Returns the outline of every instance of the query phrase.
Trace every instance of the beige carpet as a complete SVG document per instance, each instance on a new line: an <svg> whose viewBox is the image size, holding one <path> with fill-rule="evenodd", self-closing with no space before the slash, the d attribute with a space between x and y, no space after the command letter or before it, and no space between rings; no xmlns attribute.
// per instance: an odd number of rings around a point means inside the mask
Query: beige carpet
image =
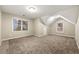
<svg viewBox="0 0 79 59"><path fill-rule="evenodd" d="M4 53L17 54L68 54L79 53L75 40L75 39L67 37L63 37L54 35L47 35L49 36L40 37L36 37L34 36L21 38L9 40L8 41L4 41L1 47L0 48L0 53Z"/></svg>

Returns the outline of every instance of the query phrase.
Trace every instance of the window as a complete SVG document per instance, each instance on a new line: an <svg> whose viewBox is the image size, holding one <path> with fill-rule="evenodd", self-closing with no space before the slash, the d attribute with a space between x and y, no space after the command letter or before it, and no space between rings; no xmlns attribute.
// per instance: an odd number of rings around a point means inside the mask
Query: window
<svg viewBox="0 0 79 59"><path fill-rule="evenodd" d="M22 21L22 30L28 30L28 22L26 21Z"/></svg>
<svg viewBox="0 0 79 59"><path fill-rule="evenodd" d="M17 31L28 30L28 21L23 21L25 20L21 21L23 20L18 20L18 18L13 18L13 31Z"/></svg>
<svg viewBox="0 0 79 59"><path fill-rule="evenodd" d="M58 22L56 28L56 32L63 33L64 31L64 27L63 22Z"/></svg>

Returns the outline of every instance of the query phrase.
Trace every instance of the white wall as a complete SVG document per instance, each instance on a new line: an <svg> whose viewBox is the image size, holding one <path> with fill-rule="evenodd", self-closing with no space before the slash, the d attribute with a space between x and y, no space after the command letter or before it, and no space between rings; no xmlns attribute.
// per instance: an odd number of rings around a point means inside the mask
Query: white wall
<svg viewBox="0 0 79 59"><path fill-rule="evenodd" d="M79 18L78 16L77 24L75 26L75 37L78 48L79 48Z"/></svg>
<svg viewBox="0 0 79 59"><path fill-rule="evenodd" d="M29 21L25 18L20 17L19 18L23 20L23 19L28 21L28 29L27 31L12 31L12 17L14 17L14 16L14 15L9 14L5 13L2 13L2 25L1 23L2 28L0 29L2 29L1 34L2 32L2 39L4 40L16 38L21 37L32 35L33 35L32 27L33 29L32 25L32 21ZM15 16L16 18L17 17L19 16Z"/></svg>
<svg viewBox="0 0 79 59"><path fill-rule="evenodd" d="M68 22L62 19L57 19L59 20L55 20L57 21L53 23L52 24L48 29L48 34L53 34L62 36L75 37L75 25ZM58 22L63 22L64 26L64 32L62 33L58 33L56 30L56 26Z"/></svg>
<svg viewBox="0 0 79 59"><path fill-rule="evenodd" d="M1 44L1 10L0 12L0 46Z"/></svg>
<svg viewBox="0 0 79 59"><path fill-rule="evenodd" d="M47 34L47 30L45 25L43 25L40 21L40 19L35 19L34 22L34 35L39 37L43 36Z"/></svg>

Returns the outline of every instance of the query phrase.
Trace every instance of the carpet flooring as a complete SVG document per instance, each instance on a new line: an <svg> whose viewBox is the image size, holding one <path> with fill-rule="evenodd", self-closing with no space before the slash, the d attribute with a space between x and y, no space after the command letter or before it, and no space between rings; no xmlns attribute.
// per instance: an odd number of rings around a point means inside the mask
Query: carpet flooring
<svg viewBox="0 0 79 59"><path fill-rule="evenodd" d="M74 38L65 37L53 35L46 35L48 36L38 37L33 36L20 38L8 40L7 41L3 41L2 46L0 46L0 54L75 54L79 53L79 51Z"/></svg>

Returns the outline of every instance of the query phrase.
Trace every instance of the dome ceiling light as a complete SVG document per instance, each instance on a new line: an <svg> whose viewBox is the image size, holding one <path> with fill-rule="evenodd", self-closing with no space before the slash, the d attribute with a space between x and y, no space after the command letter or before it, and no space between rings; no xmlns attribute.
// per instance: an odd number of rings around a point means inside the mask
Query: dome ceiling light
<svg viewBox="0 0 79 59"><path fill-rule="evenodd" d="M37 7L35 6L27 6L26 9L30 12L36 12L37 11Z"/></svg>

